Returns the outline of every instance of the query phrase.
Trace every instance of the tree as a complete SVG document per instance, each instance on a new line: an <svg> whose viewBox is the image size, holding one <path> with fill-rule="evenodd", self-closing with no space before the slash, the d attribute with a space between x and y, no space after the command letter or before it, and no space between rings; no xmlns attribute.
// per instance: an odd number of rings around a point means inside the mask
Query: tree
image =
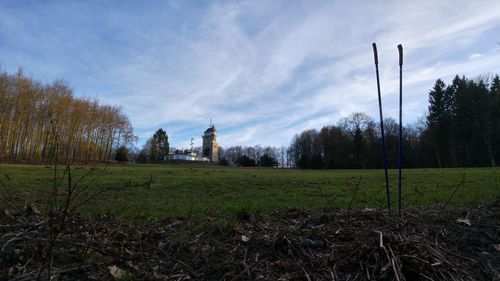
<svg viewBox="0 0 500 281"><path fill-rule="evenodd" d="M136 162L137 161L139 163L147 163L149 160L148 153L146 149L144 148L142 149L141 149L137 156Z"/></svg>
<svg viewBox="0 0 500 281"><path fill-rule="evenodd" d="M165 156L167 156L169 152L169 147L168 136L166 132L161 128L154 133L153 138L155 141L158 147L158 155L156 159L154 159L154 161L163 160L165 159Z"/></svg>
<svg viewBox="0 0 500 281"><path fill-rule="evenodd" d="M269 155L270 154L264 153L259 159L259 166L262 167L273 167L277 166L278 162L276 159Z"/></svg>
<svg viewBox="0 0 500 281"><path fill-rule="evenodd" d="M256 164L255 160L252 159L245 155L243 155L239 157L236 162L239 165L245 167L255 167L256 165Z"/></svg>
<svg viewBox="0 0 500 281"><path fill-rule="evenodd" d="M279 151L280 166L283 168L288 167L286 159L286 147L282 145Z"/></svg>
<svg viewBox="0 0 500 281"><path fill-rule="evenodd" d="M473 125L478 128L477 132L478 132L487 154L483 157L488 159L492 167L496 167L493 144L493 131L496 123L495 116L495 112L497 109L491 105L496 103L495 96L491 93L486 81L489 77L478 77L471 85L473 94L475 98L474 111ZM482 158L476 159L473 162L482 162ZM481 154L479 150L474 154Z"/></svg>
<svg viewBox="0 0 500 281"><path fill-rule="evenodd" d="M114 156L113 152L122 145L129 145L136 140L132 126L120 107L99 104L97 100L74 97L72 88L64 81L57 80L49 84L43 84L28 77L27 78L21 68L16 74L0 73L0 157L8 159L12 161L25 160L41 162L63 162L68 163L72 161L93 162L112 160Z"/></svg>
<svg viewBox="0 0 500 281"><path fill-rule="evenodd" d="M432 136L433 145L435 150L436 159L438 163L438 167L442 167L443 165L441 158L446 152L447 148L447 131L450 124L451 113L450 111L451 105L449 104L450 100L446 98L446 85L441 79L437 79L433 88L429 93L429 103L427 119L427 123L430 135Z"/></svg>
<svg viewBox="0 0 500 281"><path fill-rule="evenodd" d="M295 153L294 158L296 163L298 167L303 168L311 168L313 165L312 161L314 156L321 153L321 149L318 134L315 129L312 129L303 131L300 135L296 135L292 141L293 150ZM318 160L316 156L313 160Z"/></svg>
<svg viewBox="0 0 500 281"><path fill-rule="evenodd" d="M490 88L490 92L492 96L500 96L500 77L497 73L492 80Z"/></svg>
<svg viewBox="0 0 500 281"><path fill-rule="evenodd" d="M493 125L493 133L492 137L493 141L493 147L497 149L493 151L495 159L499 160L500 158L500 100L500 78L498 74L494 76L494 77L490 86L490 96L492 100L491 104L490 104L493 109L493 115L492 119L494 120Z"/></svg>
<svg viewBox="0 0 500 281"><path fill-rule="evenodd" d="M219 165L224 166L228 166L229 164L229 162L226 158L222 157L224 158L220 158L219 163Z"/></svg>
<svg viewBox="0 0 500 281"><path fill-rule="evenodd" d="M121 146L116 150L115 159L116 161L123 162L127 162L129 161L128 156L128 150L125 146Z"/></svg>
<svg viewBox="0 0 500 281"><path fill-rule="evenodd" d="M154 137L150 137L146 143L144 147L147 152L149 162L155 162L159 160L160 160L159 155L159 151L160 151L158 142L156 140Z"/></svg>

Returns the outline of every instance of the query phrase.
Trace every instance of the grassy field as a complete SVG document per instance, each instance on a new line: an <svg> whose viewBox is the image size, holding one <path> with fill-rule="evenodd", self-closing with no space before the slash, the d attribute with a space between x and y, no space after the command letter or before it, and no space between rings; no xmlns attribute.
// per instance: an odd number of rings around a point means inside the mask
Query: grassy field
<svg viewBox="0 0 500 281"><path fill-rule="evenodd" d="M92 190L143 183L152 178L151 187L129 187L122 191L109 191L79 210L82 213L102 214L109 213L117 213L131 219L156 218L195 215L212 215L248 213L288 208L346 208L351 204L353 208L382 208L386 203L384 179L382 170L306 170L286 169L234 168L184 164L177 165L169 164L145 165L132 164L124 165L101 166L94 170L87 166L71 166L72 183L81 187L90 186ZM468 168L466 169L412 169L404 171L403 181L404 185L403 195L405 207L423 206L446 202L457 186L463 181L463 185L458 190L449 205L466 205L500 195L500 170L491 168ZM43 165L22 165L0 164L0 193L5 200L18 206L34 203L41 208L47 200L49 192L54 182L54 167ZM397 181L396 170L391 170L390 175L393 207L397 207ZM67 185L67 174L58 187L63 191ZM64 167L59 167L56 174L59 180L63 175Z"/></svg>

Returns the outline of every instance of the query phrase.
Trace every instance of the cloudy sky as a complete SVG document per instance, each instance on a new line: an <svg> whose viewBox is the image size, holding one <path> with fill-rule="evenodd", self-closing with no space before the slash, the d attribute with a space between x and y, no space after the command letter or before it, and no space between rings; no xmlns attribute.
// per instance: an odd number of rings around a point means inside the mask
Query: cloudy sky
<svg viewBox="0 0 500 281"><path fill-rule="evenodd" d="M385 116L397 117L398 91L398 58L396 45L402 43L405 49L404 84L404 123L413 123L426 113L428 92L438 77L448 81L456 74L469 76L500 72L500 1L304 1L96 1L35 1L1 0L0 5L0 66L3 71L14 72L21 66L26 74L44 82L62 79L69 83L77 96L97 97L102 103L122 106L140 139L138 147L158 128L163 127L170 135L171 146L187 147L191 136L201 145L200 137L212 116L218 129L220 145L287 145L294 134L306 129L332 124L354 112L364 112L374 118L378 116L376 84L371 43L375 41L378 45Z"/></svg>

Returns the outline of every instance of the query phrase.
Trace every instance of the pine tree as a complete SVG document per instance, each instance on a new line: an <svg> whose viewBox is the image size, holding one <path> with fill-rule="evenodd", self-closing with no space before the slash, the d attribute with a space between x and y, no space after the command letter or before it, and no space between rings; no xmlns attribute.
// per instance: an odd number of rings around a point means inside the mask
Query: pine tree
<svg viewBox="0 0 500 281"><path fill-rule="evenodd" d="M166 132L161 128L154 133L153 137L158 146L158 158L160 159L154 159L157 160L164 160L166 155L168 155L169 151L169 147L168 136Z"/></svg>
<svg viewBox="0 0 500 281"><path fill-rule="evenodd" d="M441 79L437 79L433 88L429 93L429 112L427 116L427 125L433 140L438 167L442 167L444 165L442 158L445 153L447 140L446 127L449 123L449 113L448 108L450 105L448 104L449 100L446 96L446 85Z"/></svg>

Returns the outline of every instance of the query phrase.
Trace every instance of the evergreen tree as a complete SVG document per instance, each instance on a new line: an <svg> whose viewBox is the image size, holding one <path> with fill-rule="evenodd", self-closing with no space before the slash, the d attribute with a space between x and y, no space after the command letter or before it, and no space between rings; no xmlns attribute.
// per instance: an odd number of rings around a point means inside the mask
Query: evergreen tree
<svg viewBox="0 0 500 281"><path fill-rule="evenodd" d="M492 100L491 106L493 107L493 117L492 117L494 121L493 126L493 131L492 138L493 138L492 145L494 149L493 153L496 160L500 159L500 78L497 73L492 80L490 87L490 96Z"/></svg>
<svg viewBox="0 0 500 281"><path fill-rule="evenodd" d="M229 162L226 158L222 157L221 159L220 157L219 164L219 165L224 166L229 166Z"/></svg>
<svg viewBox="0 0 500 281"><path fill-rule="evenodd" d="M116 161L123 162L127 162L129 161L128 156L128 150L125 146L121 146L116 150L115 159Z"/></svg>
<svg viewBox="0 0 500 281"><path fill-rule="evenodd" d="M147 163L149 159L148 158L148 153L146 148L143 148L143 150L142 148L137 156L136 162L137 161L139 163Z"/></svg>
<svg viewBox="0 0 500 281"><path fill-rule="evenodd" d="M268 154L266 153L267 154L263 154L259 159L259 166L264 167L273 167L277 165L278 163L278 161L274 158Z"/></svg>
<svg viewBox="0 0 500 281"><path fill-rule="evenodd" d="M493 140L493 132L496 122L495 117L494 96L492 96L486 81L487 77L480 77L471 83L472 87L471 91L473 96L474 103L472 104L474 117L472 119L473 127L477 128L473 141L471 150L474 156L473 163L474 166L483 166L489 163L493 167L497 166L494 155ZM484 149L480 147L484 145Z"/></svg>
<svg viewBox="0 0 500 281"><path fill-rule="evenodd" d="M500 78L498 74L496 74L493 79L490 88L490 93L491 95L496 97L500 96Z"/></svg>
<svg viewBox="0 0 500 281"><path fill-rule="evenodd" d="M169 152L169 147L168 136L166 132L161 128L154 133L153 138L155 141L158 147L158 154L156 161L165 159L165 156L167 156Z"/></svg>
<svg viewBox="0 0 500 281"><path fill-rule="evenodd" d="M443 165L442 157L446 154L447 142L447 135L446 128L449 124L450 113L448 109L450 106L449 102L450 100L446 98L446 85L441 79L437 79L433 88L429 93L429 103L427 119L427 124L432 140L437 162L438 162L438 167L442 167Z"/></svg>
<svg viewBox="0 0 500 281"><path fill-rule="evenodd" d="M238 165L245 167L255 167L256 165L256 161L252 159L245 155L243 155L239 157L236 162L237 162Z"/></svg>

